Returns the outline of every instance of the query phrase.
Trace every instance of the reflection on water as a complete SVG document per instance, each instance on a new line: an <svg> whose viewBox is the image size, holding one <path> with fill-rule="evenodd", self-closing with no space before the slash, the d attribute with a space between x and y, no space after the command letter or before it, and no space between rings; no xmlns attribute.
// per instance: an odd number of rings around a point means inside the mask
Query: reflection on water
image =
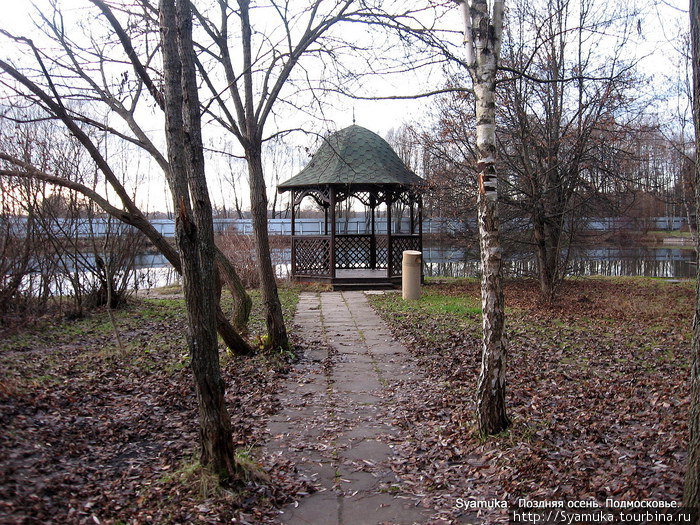
<svg viewBox="0 0 700 525"><path fill-rule="evenodd" d="M604 275L613 277L630 276L659 277L682 279L694 277L697 269L695 251L691 249L635 247L627 248L605 246L597 247L579 248L571 252L568 276ZM426 277L474 277L479 275L479 263L478 254L470 253L458 246L426 246L424 250L425 272ZM148 288L167 285L177 281L178 276L160 255L150 255L151 259L142 261L152 266L139 269L140 285ZM537 268L535 258L529 254L514 254L506 259L503 266L507 277L531 277L536 275ZM277 276L283 279L289 277L291 270L290 260L292 252L288 249L276 250L273 256Z"/></svg>
<svg viewBox="0 0 700 525"><path fill-rule="evenodd" d="M694 278L696 271L696 258L694 249L642 247L604 247L579 248L571 252L568 275L573 276L637 276L671 278ZM479 266L478 253L474 253L457 246L433 246L429 245L424 248L425 275L431 277L473 277L479 275ZM510 277L527 277L536 275L536 262L531 254L520 253L512 255L505 260L504 267L505 274ZM273 256L277 275L281 278L289 277L291 270L290 260L292 252L288 249L274 250ZM171 277L163 276L155 263L149 269L152 286L162 286L171 282L167 278L178 279L165 261L165 266L171 270ZM162 256L152 255L154 261Z"/></svg>
<svg viewBox="0 0 700 525"><path fill-rule="evenodd" d="M179 275L172 266L156 266L152 267L144 267L135 269L132 289L136 291L146 289L157 288L181 283Z"/></svg>
<svg viewBox="0 0 700 525"><path fill-rule="evenodd" d="M156 288L176 284L180 284L180 277L164 256L158 253L145 253L135 256L134 263L135 268L133 276L133 284L132 289L137 290Z"/></svg>
<svg viewBox="0 0 700 525"><path fill-rule="evenodd" d="M634 247L590 247L573 250L570 256L567 275L572 276L589 276L593 275L612 276L637 276L671 278L694 278L697 270L695 251L691 249L676 248ZM439 247L429 246L425 249L425 276L472 277L479 275L479 265L478 256L453 247ZM504 260L504 273L510 277L536 276L536 260L531 254L516 254Z"/></svg>
<svg viewBox="0 0 700 525"><path fill-rule="evenodd" d="M697 267L694 249L635 247L624 248L616 247L591 247L576 249L570 256L568 276L589 276L593 275L614 276L639 276L669 278L691 278L695 277ZM433 246L429 245L424 248L425 275L429 277L473 277L479 274L478 253L471 252L457 246ZM180 283L180 277L161 254L144 253L137 256L135 262L136 269L132 278L131 289L140 290L160 287ZM531 254L520 253L509 256L504 262L504 272L509 277L527 277L536 275L536 262ZM290 263L291 249L273 249L273 259L277 276L282 279L290 277L291 267ZM60 294L64 287L57 283L55 292ZM31 290L31 276L27 284Z"/></svg>
<svg viewBox="0 0 700 525"><path fill-rule="evenodd" d="M181 277L161 254L144 254L136 257L132 289L137 290L141 290L155 288L177 284L181 284ZM272 250L279 253L273 254L272 258L275 268L276 274L279 279L289 279L291 274L291 265L289 262L291 255L286 253L286 258L282 255L291 250Z"/></svg>

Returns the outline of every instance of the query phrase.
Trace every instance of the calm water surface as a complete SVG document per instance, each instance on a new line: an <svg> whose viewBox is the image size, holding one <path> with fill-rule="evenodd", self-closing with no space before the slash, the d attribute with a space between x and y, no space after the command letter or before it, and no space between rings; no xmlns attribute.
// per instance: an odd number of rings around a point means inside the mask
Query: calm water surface
<svg viewBox="0 0 700 525"><path fill-rule="evenodd" d="M679 279L696 277L697 261L694 249L675 247L620 247L603 246L579 248L571 253L568 274L572 276L638 276ZM431 277L473 277L478 275L479 266L478 255L458 246L428 246L424 248L425 260L425 275ZM134 285L138 288L148 288L168 285L177 282L178 276L164 258L158 254L143 254L137 258L137 270ZM504 266L507 277L522 277L535 276L536 264L534 257L530 254L514 254L506 258ZM284 278L290 276L290 249L273 250L273 258L278 276Z"/></svg>

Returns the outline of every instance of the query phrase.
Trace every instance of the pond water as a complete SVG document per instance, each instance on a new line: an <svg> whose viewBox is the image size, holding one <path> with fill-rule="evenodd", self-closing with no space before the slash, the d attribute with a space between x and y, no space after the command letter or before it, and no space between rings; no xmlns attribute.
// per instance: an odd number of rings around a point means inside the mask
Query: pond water
<svg viewBox="0 0 700 525"><path fill-rule="evenodd" d="M650 247L646 246L632 247L598 246L573 249L570 259L568 276L638 276L679 279L696 277L697 261L694 249L677 247ZM478 275L479 269L478 254L466 250L458 246L428 245L424 247L425 275L429 277L473 277ZM137 270L134 283L136 288L148 288L168 285L178 281L178 276L164 258L158 254L141 254L137 260ZM507 277L522 277L535 276L536 262L531 254L522 253L512 255L506 258L504 268ZM273 254L277 275L281 278L289 277L291 253L289 249L273 250Z"/></svg>
<svg viewBox="0 0 700 525"><path fill-rule="evenodd" d="M697 261L694 249L677 247L655 247L643 246L633 247L600 246L596 247L580 247L571 251L568 276L589 276L593 275L612 276L638 276L668 278L694 278L697 270ZM425 273L429 276L470 277L478 275L479 269L478 254L468 253L456 247L436 247L426 246L425 253L426 266ZM531 253L510 254L505 260L504 267L505 274L510 277L519 277L536 276L536 261Z"/></svg>

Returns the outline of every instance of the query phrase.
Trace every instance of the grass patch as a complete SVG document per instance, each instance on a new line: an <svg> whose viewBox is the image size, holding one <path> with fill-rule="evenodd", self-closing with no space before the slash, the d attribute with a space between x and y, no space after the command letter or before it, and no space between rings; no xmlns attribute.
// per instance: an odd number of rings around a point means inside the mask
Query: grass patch
<svg viewBox="0 0 700 525"><path fill-rule="evenodd" d="M250 320L248 324L248 330L251 335L251 341L256 342L259 336L261 339L266 333L265 316L264 307L260 290L247 290L253 302ZM285 324L290 332L293 318L299 298L301 287L297 285L284 283L278 286L278 294L282 307ZM222 296L222 307L226 313L231 311L232 305L231 295L226 290Z"/></svg>
<svg viewBox="0 0 700 525"><path fill-rule="evenodd" d="M161 287L151 289L151 293L159 295L170 295L182 293L182 288L181 284L177 283L172 284Z"/></svg>
<svg viewBox="0 0 700 525"><path fill-rule="evenodd" d="M75 374L88 373L97 366L116 367L149 373L161 369L170 374L180 372L190 364L186 342L186 315L184 298L132 298L129 303L113 312L124 346L123 354L118 348L106 309L98 309L81 319L73 320L49 319L4 338L0 343L0 366L4 371L0 379L4 384L11 385L14 391L34 391L47 388ZM249 291L254 301L249 328L250 340L254 342L265 333L264 311L259 291ZM280 286L279 293L286 324L289 330L301 289L293 286ZM277 368L282 361L291 359L289 355L267 356L261 365ZM221 300L224 311L231 311L232 301L226 292Z"/></svg>
<svg viewBox="0 0 700 525"><path fill-rule="evenodd" d="M685 289L694 289L695 285L695 280L690 278L686 279L672 279L665 277L635 276L611 276L594 275L590 276L576 276L567 278L567 282L589 282L612 283L624 285L632 285L642 287L675 287ZM673 249L683 249L681 246Z"/></svg>
<svg viewBox="0 0 700 525"><path fill-rule="evenodd" d="M472 316L481 315L480 299L466 295L458 296L445 295L434 289L424 289L422 296L419 300L411 301L404 301L399 294L386 294L372 297L379 303L381 307L397 312L423 313L427 315Z"/></svg>
<svg viewBox="0 0 700 525"><path fill-rule="evenodd" d="M197 494L200 500L206 500L221 494L222 490L217 477L214 473L203 467L199 461L192 458L183 461L180 466L172 472L163 475L159 481L161 484L178 484L190 489L190 491Z"/></svg>
<svg viewBox="0 0 700 525"><path fill-rule="evenodd" d="M658 231L648 231L647 235L658 237L679 238L685 238L692 239L692 233L688 231L679 231L677 230L673 231L662 230Z"/></svg>

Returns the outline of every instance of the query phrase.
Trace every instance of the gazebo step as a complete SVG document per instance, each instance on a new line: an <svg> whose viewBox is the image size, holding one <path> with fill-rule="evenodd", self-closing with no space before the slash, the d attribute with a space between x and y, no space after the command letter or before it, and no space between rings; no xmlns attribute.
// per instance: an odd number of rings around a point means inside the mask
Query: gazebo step
<svg viewBox="0 0 700 525"><path fill-rule="evenodd" d="M351 290L384 290L397 288L396 286L390 282L386 281L387 282L376 281L368 282L357 281L353 282L337 282L333 283L332 287L334 291Z"/></svg>

